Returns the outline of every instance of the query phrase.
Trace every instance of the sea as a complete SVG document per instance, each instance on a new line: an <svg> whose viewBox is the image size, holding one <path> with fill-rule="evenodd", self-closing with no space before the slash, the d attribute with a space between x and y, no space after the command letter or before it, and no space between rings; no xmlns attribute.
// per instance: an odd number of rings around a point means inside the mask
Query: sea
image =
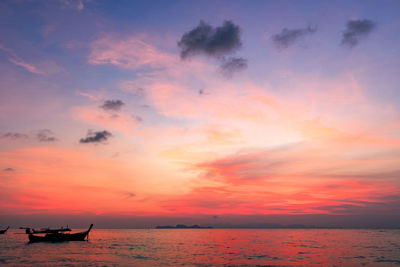
<svg viewBox="0 0 400 267"><path fill-rule="evenodd" d="M93 229L89 236L89 241L81 241L58 243L28 243L28 237L20 232L24 230L11 229L4 235L0 235L0 266L7 266L400 266L400 230L361 230L339 229Z"/></svg>

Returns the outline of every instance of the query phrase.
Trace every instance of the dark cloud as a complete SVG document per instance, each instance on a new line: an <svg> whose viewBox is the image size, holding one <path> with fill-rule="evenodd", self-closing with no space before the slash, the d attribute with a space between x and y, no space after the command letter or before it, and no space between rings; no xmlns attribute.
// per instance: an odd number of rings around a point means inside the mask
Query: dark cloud
<svg viewBox="0 0 400 267"><path fill-rule="evenodd" d="M132 118L137 122L143 122L143 118L137 115L132 115Z"/></svg>
<svg viewBox="0 0 400 267"><path fill-rule="evenodd" d="M57 141L57 138L54 137L54 133L51 130L47 129L41 129L43 130L39 130L39 131L36 135L37 140L41 142L52 142Z"/></svg>
<svg viewBox="0 0 400 267"><path fill-rule="evenodd" d="M132 192L126 192L125 194L126 198L131 198L136 196L136 194Z"/></svg>
<svg viewBox="0 0 400 267"><path fill-rule="evenodd" d="M376 26L374 22L370 20L365 19L363 20L351 20L347 22L346 30L343 33L343 35L341 43L342 45L347 46L351 48L357 45L361 39L367 36L373 31Z"/></svg>
<svg viewBox="0 0 400 267"><path fill-rule="evenodd" d="M145 95L145 89L140 87L136 89L134 93L135 93L135 95L140 97Z"/></svg>
<svg viewBox="0 0 400 267"><path fill-rule="evenodd" d="M9 139L14 140L23 139L27 139L28 137L28 135L14 132L9 132L5 133L1 135L0 134L0 139Z"/></svg>
<svg viewBox="0 0 400 267"><path fill-rule="evenodd" d="M7 172L11 172L16 171L12 168L6 168L2 171Z"/></svg>
<svg viewBox="0 0 400 267"><path fill-rule="evenodd" d="M125 106L125 103L123 101L119 100L108 100L104 101L103 105L99 106L103 109L106 110L119 111L124 104Z"/></svg>
<svg viewBox="0 0 400 267"><path fill-rule="evenodd" d="M227 59L223 59L221 66L221 70L223 75L227 77L231 77L234 73L238 72L247 68L247 60L243 58L242 58L231 57Z"/></svg>
<svg viewBox="0 0 400 267"><path fill-rule="evenodd" d="M181 50L181 58L184 59L197 54L204 54L209 56L220 57L234 52L241 47L242 43L240 37L240 27L232 22L233 21L225 20L222 26L215 28L203 21L200 21L199 25L190 31L183 34L181 40L177 43Z"/></svg>
<svg viewBox="0 0 400 267"><path fill-rule="evenodd" d="M198 95L201 96L210 95L210 91L209 93L208 89L204 88L200 88L198 91Z"/></svg>
<svg viewBox="0 0 400 267"><path fill-rule="evenodd" d="M302 37L306 35L315 33L317 30L317 28L308 26L309 27L297 29L290 29L284 28L281 32L281 33L274 35L272 37L273 42L275 43L277 47L282 49L287 48L295 43L295 41Z"/></svg>
<svg viewBox="0 0 400 267"><path fill-rule="evenodd" d="M332 214L378 214L397 213L400 211L399 206L399 202L393 201L380 202L376 201L352 201L352 202L321 206L314 207L315 210L322 211L328 211Z"/></svg>
<svg viewBox="0 0 400 267"><path fill-rule="evenodd" d="M103 131L99 131L95 132L91 130L89 130L86 138L81 138L79 142L82 143L103 143L107 141L109 137L113 136L112 135L111 133L105 130Z"/></svg>

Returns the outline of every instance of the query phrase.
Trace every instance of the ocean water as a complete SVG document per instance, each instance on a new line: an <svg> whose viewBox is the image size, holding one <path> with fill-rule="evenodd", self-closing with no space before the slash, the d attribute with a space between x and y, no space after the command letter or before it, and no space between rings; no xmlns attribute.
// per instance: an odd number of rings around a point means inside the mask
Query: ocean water
<svg viewBox="0 0 400 267"><path fill-rule="evenodd" d="M66 266L400 266L400 230L353 230L331 229L127 229L121 230L107 229L93 229L87 242L43 243L28 244L26 234L15 234L23 230L11 230L5 235L0 235L0 265L21 266L53 266L57 265Z"/></svg>

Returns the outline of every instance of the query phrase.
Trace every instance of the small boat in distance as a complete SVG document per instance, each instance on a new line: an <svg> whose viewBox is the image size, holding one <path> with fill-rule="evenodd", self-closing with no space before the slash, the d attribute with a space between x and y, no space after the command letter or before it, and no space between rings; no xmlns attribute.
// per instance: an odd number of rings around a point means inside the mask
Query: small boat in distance
<svg viewBox="0 0 400 267"><path fill-rule="evenodd" d="M9 228L9 225L6 229L2 230L0 230L0 234L5 234Z"/></svg>
<svg viewBox="0 0 400 267"><path fill-rule="evenodd" d="M91 224L87 231L77 233L69 234L71 233L55 232L47 233L43 236L44 235L38 235L31 233L30 232L28 236L30 244L31 243L38 242L54 242L75 241L83 241L87 238L89 233L93 226L93 224Z"/></svg>

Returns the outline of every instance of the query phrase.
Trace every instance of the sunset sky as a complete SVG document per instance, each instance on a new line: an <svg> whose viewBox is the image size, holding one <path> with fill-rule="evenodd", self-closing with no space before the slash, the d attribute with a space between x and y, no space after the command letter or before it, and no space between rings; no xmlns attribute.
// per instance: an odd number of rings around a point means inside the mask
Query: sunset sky
<svg viewBox="0 0 400 267"><path fill-rule="evenodd" d="M400 209L400 1L131 1L63 0L55 1L6 0L0 2L0 211L2 216L98 216L130 216L148 218L201 216L217 223L223 216L300 215L368 215L399 216Z"/></svg>

